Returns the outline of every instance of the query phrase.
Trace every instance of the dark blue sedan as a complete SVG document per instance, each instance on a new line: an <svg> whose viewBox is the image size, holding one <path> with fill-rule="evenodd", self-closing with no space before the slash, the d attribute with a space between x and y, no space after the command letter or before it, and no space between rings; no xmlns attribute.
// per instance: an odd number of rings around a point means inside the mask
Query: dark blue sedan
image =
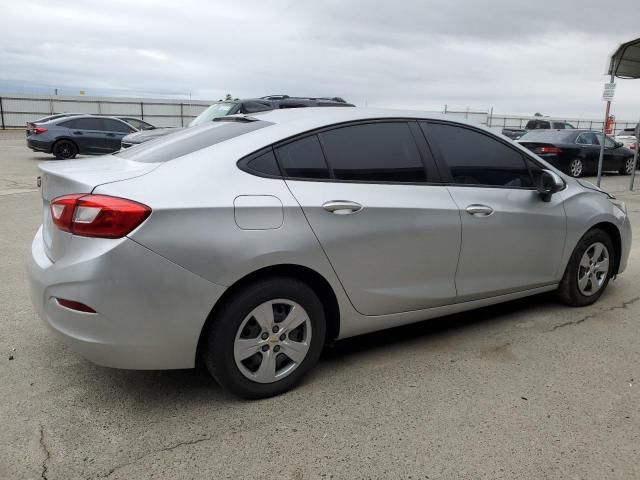
<svg viewBox="0 0 640 480"><path fill-rule="evenodd" d="M63 117L41 123L35 123L29 124L26 140L29 148L34 151L53 154L57 159L70 159L79 154L96 155L112 153L119 150L122 138L126 135L137 130L126 122L114 117L104 117L88 115L75 115L71 117Z"/></svg>

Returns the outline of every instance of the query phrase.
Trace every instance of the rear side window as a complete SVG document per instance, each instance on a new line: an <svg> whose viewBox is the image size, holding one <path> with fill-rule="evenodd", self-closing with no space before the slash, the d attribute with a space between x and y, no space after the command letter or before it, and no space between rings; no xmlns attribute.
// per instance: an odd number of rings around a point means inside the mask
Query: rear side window
<svg viewBox="0 0 640 480"><path fill-rule="evenodd" d="M82 118L78 119L75 119L60 123L61 125L71 129L86 130L96 130L100 131L104 130L103 119L99 118Z"/></svg>
<svg viewBox="0 0 640 480"><path fill-rule="evenodd" d="M357 181L418 183L427 181L425 169L413 136L407 123L403 122L383 122L344 127L321 133L320 138L330 166L336 179Z"/></svg>
<svg viewBox="0 0 640 480"><path fill-rule="evenodd" d="M326 179L330 177L329 171L318 139L316 135L312 135L284 145L277 149L278 160L286 176L299 178L320 179Z"/></svg>
<svg viewBox="0 0 640 480"><path fill-rule="evenodd" d="M472 185L509 187L513 188L533 186L533 182L523 156L520 152L487 135L471 129L452 125L440 124L429 124L421 123L422 127L425 131L429 140L439 151L449 170L454 183Z"/></svg>
<svg viewBox="0 0 640 480"><path fill-rule="evenodd" d="M253 173L271 176L281 176L280 170L272 150L270 148L267 152L260 154L246 162L246 169Z"/></svg>

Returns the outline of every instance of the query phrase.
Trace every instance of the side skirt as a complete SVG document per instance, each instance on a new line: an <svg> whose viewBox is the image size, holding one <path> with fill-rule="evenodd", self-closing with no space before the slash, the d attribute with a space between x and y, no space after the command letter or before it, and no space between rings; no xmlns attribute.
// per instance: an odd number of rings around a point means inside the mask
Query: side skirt
<svg viewBox="0 0 640 480"><path fill-rule="evenodd" d="M413 323L475 309L542 293L558 289L558 283L544 286L497 296L427 309L380 316L367 316L355 314L353 310L350 318L342 318L339 339L345 338Z"/></svg>

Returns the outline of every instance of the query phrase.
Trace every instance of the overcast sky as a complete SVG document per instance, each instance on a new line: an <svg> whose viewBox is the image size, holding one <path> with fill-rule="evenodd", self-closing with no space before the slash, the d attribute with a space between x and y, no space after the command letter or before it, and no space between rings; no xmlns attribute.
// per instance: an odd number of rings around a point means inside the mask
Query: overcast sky
<svg viewBox="0 0 640 480"><path fill-rule="evenodd" d="M640 0L617 0L606 5L600 0L431 0L389 1L343 0L308 1L98 0L0 0L0 92L47 92L57 87L60 94L121 95L216 99L229 92L238 98L282 93L309 96L341 96L358 105L439 110L447 103L450 109L487 109L492 106L497 113L532 114L537 111L556 116L602 116L604 107L601 97L607 55L621 42L640 36ZM640 80L619 81L613 111L620 120L640 118Z"/></svg>

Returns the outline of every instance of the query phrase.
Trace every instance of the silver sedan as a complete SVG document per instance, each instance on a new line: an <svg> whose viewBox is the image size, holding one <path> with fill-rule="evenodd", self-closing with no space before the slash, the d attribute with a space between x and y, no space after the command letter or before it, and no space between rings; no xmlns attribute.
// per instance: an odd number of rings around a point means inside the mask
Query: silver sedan
<svg viewBox="0 0 640 480"><path fill-rule="evenodd" d="M316 363L326 342L554 290L571 306L591 305L602 294L611 278L625 270L632 234L624 204L589 183L566 176L529 151L478 126L427 113L346 108L308 108L229 117L103 157L40 164L43 222L33 241L29 267L33 303L47 326L80 355L105 366L132 369L193 368L199 357L222 386L242 397L257 398L279 394L295 386Z"/></svg>

